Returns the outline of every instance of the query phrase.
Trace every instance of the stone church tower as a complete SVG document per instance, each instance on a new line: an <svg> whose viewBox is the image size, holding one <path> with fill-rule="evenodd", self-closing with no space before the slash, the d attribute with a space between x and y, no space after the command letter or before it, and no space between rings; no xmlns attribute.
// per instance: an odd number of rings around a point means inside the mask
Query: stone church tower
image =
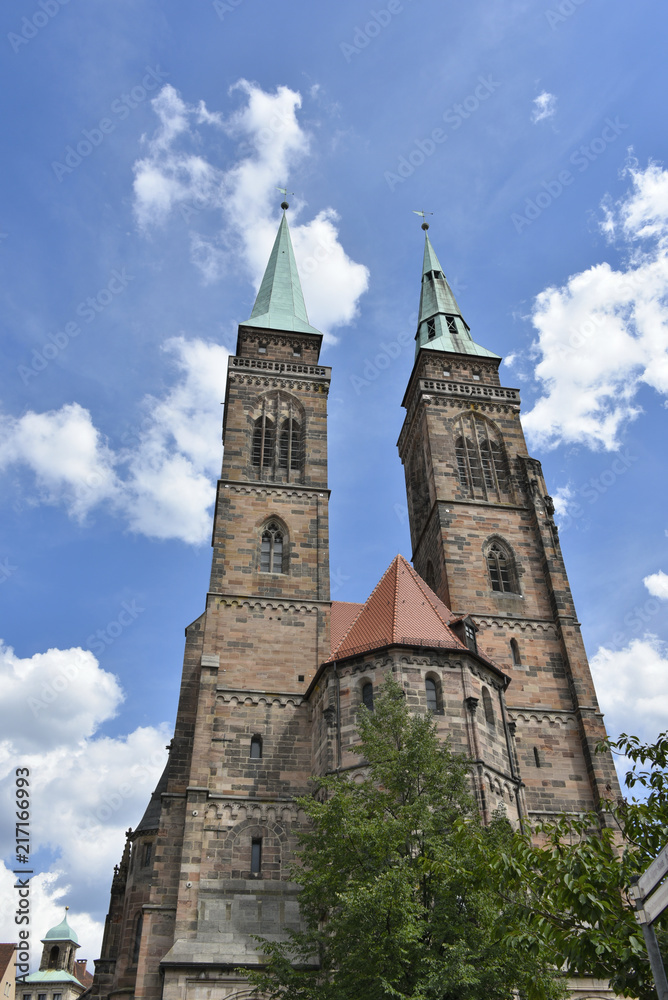
<svg viewBox="0 0 668 1000"><path fill-rule="evenodd" d="M318 364L322 335L308 323L285 211L251 317L239 327L236 355L229 360L223 429L224 459L215 508L211 581L203 613L188 629L176 726L165 771L114 873L110 905L92 997L217 1000L248 995L244 970L258 963L257 935L278 940L300 924L296 888L288 876L301 818L293 798L308 791L308 776L342 770L353 775L364 764L354 752L356 711L361 702L372 708L374 693L389 673L400 682L414 711L432 711L442 735L474 761L473 784L483 817L501 806L516 825L557 812L587 810L618 789L611 758L594 755L594 745L605 735L565 574L551 505L538 462L528 457L519 419L519 393L499 386L499 357L474 342L426 236L416 356L404 403L407 413L399 444L409 499L413 565L397 555L365 604L329 601L327 442L326 408L331 369Z"/></svg>

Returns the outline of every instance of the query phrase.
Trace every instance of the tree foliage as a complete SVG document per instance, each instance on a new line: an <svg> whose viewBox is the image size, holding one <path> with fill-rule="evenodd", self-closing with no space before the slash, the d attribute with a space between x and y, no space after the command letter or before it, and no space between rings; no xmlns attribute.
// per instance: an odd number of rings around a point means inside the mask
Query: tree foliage
<svg viewBox="0 0 668 1000"><path fill-rule="evenodd" d="M292 876L299 885L303 929L284 944L261 942L268 965L252 979L264 996L296 1000L509 1000L518 993L527 1000L553 1000L564 995L563 981L546 958L539 940L504 935L505 911L489 875L504 868L499 861L514 840L508 821L498 818L486 828L481 825L471 791L470 764L439 739L430 716L410 715L400 686L389 680L376 701L374 713L362 708L359 719L359 752L367 763L365 779L358 783L343 775L315 779L315 795L298 800L311 825L300 837L300 848Z"/></svg>
<svg viewBox="0 0 668 1000"><path fill-rule="evenodd" d="M647 798L603 804L600 812L577 817L564 817L554 823L542 825L537 831L540 846L518 835L511 849L502 851L495 864L500 889L508 906L507 941L521 943L526 947L551 950L555 963L573 975L590 975L609 980L616 993L644 1000L655 1000L656 994L641 930L635 918L633 902L628 894L631 880L642 873L668 841L668 733L662 733L655 744L644 744L636 737L623 734L617 741L604 744L598 749L610 749L625 756L630 763L625 782L627 788L641 787ZM655 925L662 955L668 955L668 932L664 916Z"/></svg>

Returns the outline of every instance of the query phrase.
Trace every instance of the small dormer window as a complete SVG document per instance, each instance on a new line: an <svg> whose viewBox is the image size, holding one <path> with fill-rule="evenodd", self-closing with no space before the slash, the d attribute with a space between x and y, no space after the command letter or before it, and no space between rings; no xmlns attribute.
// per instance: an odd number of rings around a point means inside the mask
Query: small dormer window
<svg viewBox="0 0 668 1000"><path fill-rule="evenodd" d="M465 633L465 641L468 648L475 652L477 649L476 632L472 625L467 622L464 629Z"/></svg>
<svg viewBox="0 0 668 1000"><path fill-rule="evenodd" d="M458 331L456 325L455 320L453 316L447 316L446 319L448 327L448 332L453 335L458 335Z"/></svg>
<svg viewBox="0 0 668 1000"><path fill-rule="evenodd" d="M435 320L432 318L427 320L427 328L428 338L433 339L436 333L435 326Z"/></svg>

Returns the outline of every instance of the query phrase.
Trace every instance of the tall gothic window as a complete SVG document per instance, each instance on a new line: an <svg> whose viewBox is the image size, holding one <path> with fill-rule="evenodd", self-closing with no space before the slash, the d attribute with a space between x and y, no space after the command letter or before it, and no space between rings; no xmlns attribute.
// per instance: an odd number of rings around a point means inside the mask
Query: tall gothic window
<svg viewBox="0 0 668 1000"><path fill-rule="evenodd" d="M482 691L483 706L486 721L490 726L495 726L495 715L492 701L490 693L487 687L483 686Z"/></svg>
<svg viewBox="0 0 668 1000"><path fill-rule="evenodd" d="M509 550L500 541L495 540L488 546L486 558L492 590L499 592L519 593L519 587L514 559Z"/></svg>
<svg viewBox="0 0 668 1000"><path fill-rule="evenodd" d="M302 447L300 423L291 416L282 421L279 446L279 468L284 469L289 469L293 471L300 471L302 462L301 457Z"/></svg>
<svg viewBox="0 0 668 1000"><path fill-rule="evenodd" d="M427 706L428 711L432 713L437 713L439 709L439 703L437 686L435 680L431 678L427 678L425 681L425 686Z"/></svg>
<svg viewBox="0 0 668 1000"><path fill-rule="evenodd" d="M252 464L256 467L264 470L269 469L273 466L274 456L275 435L274 422L264 414L255 421L252 445Z"/></svg>
<svg viewBox="0 0 668 1000"><path fill-rule="evenodd" d="M260 480L301 481L303 475L305 451L304 444L305 423L303 407L296 396L276 389L258 397L254 409L250 448L250 461Z"/></svg>
<svg viewBox="0 0 668 1000"><path fill-rule="evenodd" d="M273 521L268 523L263 531L261 542L260 565L260 571L266 573L285 573L284 532L278 523Z"/></svg>
<svg viewBox="0 0 668 1000"><path fill-rule="evenodd" d="M374 704L373 687L372 683L368 682L362 686L362 702L369 711L374 711Z"/></svg>
<svg viewBox="0 0 668 1000"><path fill-rule="evenodd" d="M132 956L132 964L135 965L138 963L141 943L143 924L143 914L139 913L136 920Z"/></svg>
<svg viewBox="0 0 668 1000"><path fill-rule="evenodd" d="M455 425L455 448L458 478L463 492L472 497L487 500L499 500L504 495L508 495L510 491L508 468L504 447L499 435L490 423L470 412L458 418Z"/></svg>

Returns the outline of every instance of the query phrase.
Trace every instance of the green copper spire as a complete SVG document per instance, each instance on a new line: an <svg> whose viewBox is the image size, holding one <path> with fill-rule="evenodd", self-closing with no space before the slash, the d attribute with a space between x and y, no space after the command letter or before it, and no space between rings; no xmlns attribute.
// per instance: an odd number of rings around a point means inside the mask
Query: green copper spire
<svg viewBox="0 0 668 1000"><path fill-rule="evenodd" d="M425 242L418 324L418 330L416 336L416 357L422 347L432 350L497 358L499 356L475 343L471 337L469 328L462 315L427 233L428 225L425 221L422 227L425 231Z"/></svg>
<svg viewBox="0 0 668 1000"><path fill-rule="evenodd" d="M309 324L289 231L285 210L289 206L283 202L284 212L262 282L252 311L251 318L241 325L276 330L282 330L302 333L321 334Z"/></svg>

